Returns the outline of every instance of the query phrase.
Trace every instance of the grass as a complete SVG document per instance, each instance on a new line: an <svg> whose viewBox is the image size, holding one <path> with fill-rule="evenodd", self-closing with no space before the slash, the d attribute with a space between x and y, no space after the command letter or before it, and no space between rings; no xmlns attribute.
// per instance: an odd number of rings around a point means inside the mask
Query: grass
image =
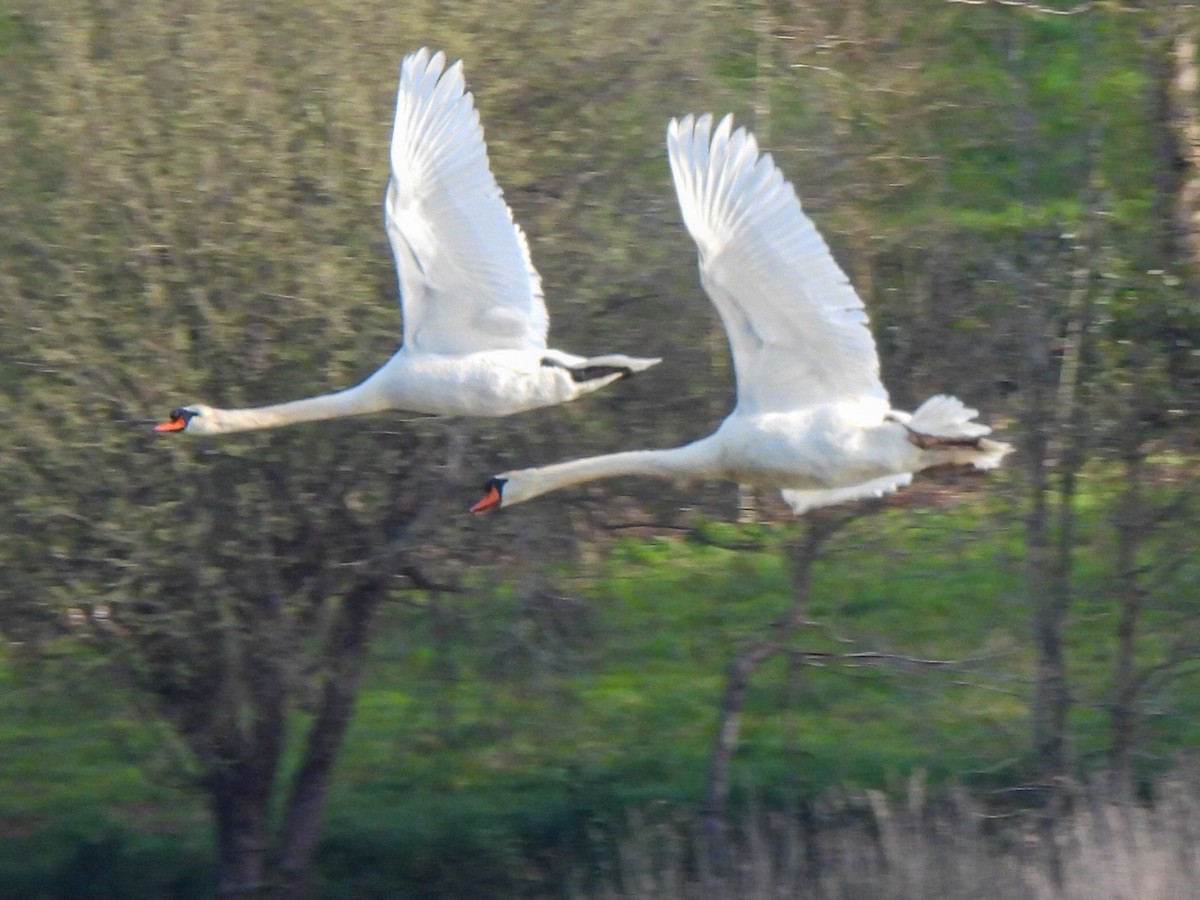
<svg viewBox="0 0 1200 900"><path fill-rule="evenodd" d="M339 765L320 857L329 896L412 896L535 895L623 828L628 809L652 807L689 811L700 796L725 673L734 652L773 621L792 600L784 547L796 532L792 526L762 529L712 526L715 537L759 540L759 549L733 551L684 540L629 540L618 546L599 570L559 573L566 596L449 597L436 624L428 610L396 605L377 621L367 680ZM835 538L815 570L810 626L798 634L791 657L775 659L758 673L749 697L733 771L735 802L805 803L832 789L901 789L912 772L925 771L934 783L1002 784L1019 770L1027 747L1028 611L1021 575L1021 531L1011 504L998 492L988 498L936 508L889 511L859 520ZM146 776L161 757L162 737L117 690L82 673L66 682L11 665L0 673L0 738L7 784L0 806L0 896L31 896L102 857L164 874L155 896L202 896L208 853L207 821L200 797ZM1103 697L1110 655L1112 616L1089 614L1072 623L1069 650L1080 696ZM1111 569L1107 531L1095 507L1083 503L1077 578L1082 608L1102 608ZM1161 758L1195 741L1199 717L1186 680L1161 691L1146 747ZM1073 722L1080 748L1103 748L1107 721L1096 707L1080 707ZM44 896L139 896L122 882L107 890L100 879L91 893L50 892ZM811 656L883 651L912 659L888 661ZM1182 584L1198 576L1186 566L1175 574Z"/></svg>

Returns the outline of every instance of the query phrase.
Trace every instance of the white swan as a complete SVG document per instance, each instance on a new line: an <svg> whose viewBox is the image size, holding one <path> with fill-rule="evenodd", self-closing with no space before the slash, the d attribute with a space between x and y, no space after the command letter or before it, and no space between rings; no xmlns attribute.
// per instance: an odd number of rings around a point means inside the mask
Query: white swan
<svg viewBox="0 0 1200 900"><path fill-rule="evenodd" d="M471 94L465 91L461 61L447 68L444 54L422 49L407 56L402 63L390 156L391 176L384 199L385 222L399 276L404 337L402 346L379 370L355 387L322 396L258 408L220 409L198 404L179 407L155 431L211 434L274 427L293 423L398 409L434 415L503 416L570 400L658 363L660 359L640 359L617 354L586 358L546 347L548 318L538 275L531 262L525 237L515 222L489 167L483 133Z"/></svg>
<svg viewBox="0 0 1200 900"><path fill-rule="evenodd" d="M637 474L679 479L716 478L780 489L795 512L885 493L909 483L914 472L943 463L966 463L981 469L995 468L1011 446L983 438L991 429L973 420L977 414L953 397L933 396L913 414L892 410L879 375L879 362L862 303L769 154L760 154L753 136L726 117L713 130L711 115L671 121L667 134L668 153L684 221L699 248L701 281L720 314L731 344L737 387L736 407L713 434L678 448L624 452L494 475L473 513L519 503L558 488L616 475Z"/></svg>

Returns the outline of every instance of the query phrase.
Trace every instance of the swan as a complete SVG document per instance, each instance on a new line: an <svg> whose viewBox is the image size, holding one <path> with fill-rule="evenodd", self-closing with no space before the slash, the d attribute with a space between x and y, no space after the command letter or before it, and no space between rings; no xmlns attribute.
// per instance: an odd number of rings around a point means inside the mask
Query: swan
<svg viewBox="0 0 1200 900"><path fill-rule="evenodd" d="M720 314L732 351L737 397L734 409L713 434L677 448L629 451L493 475L472 511L478 513L520 503L550 491L611 476L642 475L674 479L720 479L779 489L794 513L890 492L908 484L916 471L945 463L968 464L980 469L995 468L1012 447L983 437L991 428L974 420L979 413L952 396L934 395L911 414L892 408L881 380L879 362L863 304L769 153L760 153L754 137L726 116L714 129L711 115L670 121L666 145L683 219L698 248L701 282Z"/></svg>
<svg viewBox="0 0 1200 900"><path fill-rule="evenodd" d="M221 409L199 404L177 407L155 431L195 434L226 433L398 409L424 414L498 417L571 400L661 362L615 354L586 358L547 347L548 316L537 271L532 264L525 236L515 221L489 166L482 128L470 93L465 90L461 61L447 67L445 55L421 48L402 61L390 154L391 176L384 196L384 219L398 274L403 330L402 346L382 367L355 387L320 396L257 408Z"/></svg>

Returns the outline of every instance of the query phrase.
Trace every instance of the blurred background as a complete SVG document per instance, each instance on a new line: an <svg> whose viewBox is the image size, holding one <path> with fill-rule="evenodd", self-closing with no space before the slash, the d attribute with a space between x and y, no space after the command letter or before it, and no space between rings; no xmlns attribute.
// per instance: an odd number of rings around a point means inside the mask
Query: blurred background
<svg viewBox="0 0 1200 900"><path fill-rule="evenodd" d="M0 897L860 897L1187 896L1200 807L1186 755L1200 739L1200 567L1195 558L1200 318L1200 134L1195 7L1186 3L840 0L439 3L0 0L0 454L5 529L0 586ZM794 522L778 497L725 485L616 480L558 493L480 520L466 514L489 473L609 450L674 445L710 432L730 409L734 391L724 331L697 280L695 250L680 221L663 146L672 115L732 112L776 158L867 304L893 403L903 409L944 390L975 406L1019 452L988 478L938 472L888 501ZM464 60L498 178L543 278L554 347L664 357L662 366L578 402L492 422L380 416L208 440L166 440L149 429L180 402L255 406L348 386L376 369L400 341L396 285L380 212L399 60L424 44Z"/></svg>

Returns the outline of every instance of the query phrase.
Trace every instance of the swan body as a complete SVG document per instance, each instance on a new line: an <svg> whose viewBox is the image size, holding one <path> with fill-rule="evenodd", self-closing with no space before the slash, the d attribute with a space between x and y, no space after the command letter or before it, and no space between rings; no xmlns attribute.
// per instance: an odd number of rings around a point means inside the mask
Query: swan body
<svg viewBox="0 0 1200 900"><path fill-rule="evenodd" d="M404 332L403 345L380 369L356 386L335 393L263 407L225 410L201 404L178 407L156 431L217 434L398 409L433 415L498 417L565 402L651 367L661 360L613 354L587 358L547 347L548 318L539 277L532 264L525 236L514 220L489 167L483 133L471 93L466 92L461 61L447 67L445 56L422 48L402 62L390 155L391 175L384 198L385 224L398 273Z"/></svg>
<svg viewBox="0 0 1200 900"><path fill-rule="evenodd" d="M737 387L736 407L713 434L678 448L624 452L503 473L489 480L475 513L512 505L567 486L620 475L645 475L676 479L711 478L780 489L794 512L883 494L907 485L916 471L945 463L968 464L981 469L995 468L1012 447L984 437L991 429L973 420L979 414L951 396L934 395L913 413L893 409L879 377L879 362L862 303L769 154L760 154L753 136L726 117L714 128L710 115L672 120L667 133L668 154L684 221L699 249L701 281L723 320L732 351Z"/></svg>

